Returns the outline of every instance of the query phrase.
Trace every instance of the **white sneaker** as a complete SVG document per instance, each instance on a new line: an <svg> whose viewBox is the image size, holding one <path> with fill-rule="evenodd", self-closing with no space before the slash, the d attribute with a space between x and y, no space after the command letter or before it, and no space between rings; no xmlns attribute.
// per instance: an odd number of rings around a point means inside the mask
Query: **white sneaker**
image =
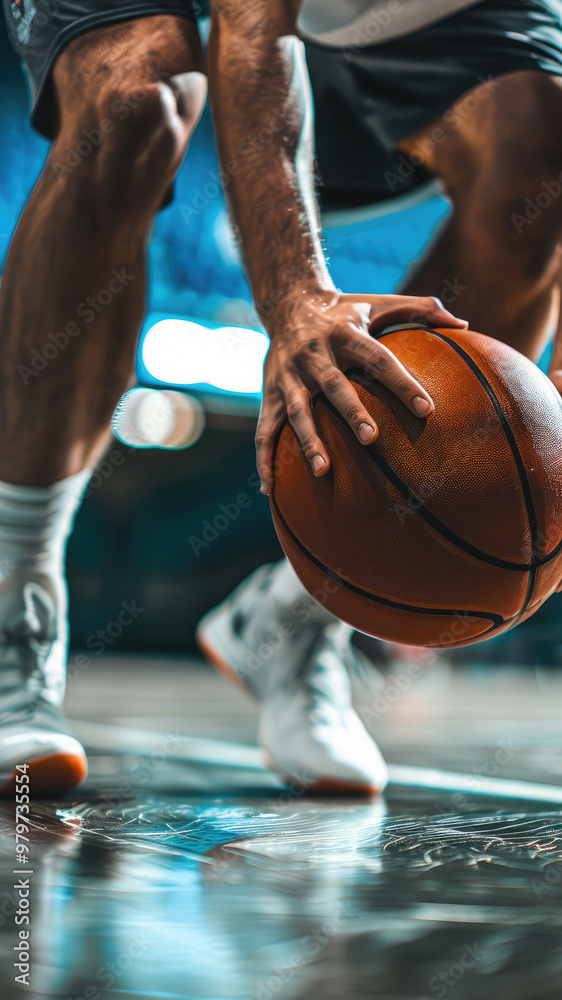
<svg viewBox="0 0 562 1000"><path fill-rule="evenodd" d="M60 621L58 630L56 607L60 604L51 579L48 575L26 573L19 586L15 572L0 589L0 796L13 795L16 787L16 767L27 763L30 795L57 795L81 784L87 774L86 754L80 743L69 734L61 709L66 684L66 639L61 636Z"/></svg>
<svg viewBox="0 0 562 1000"><path fill-rule="evenodd" d="M351 645L352 631L315 602L299 585L292 590L302 596L290 603L286 598L287 589L277 587L280 574L292 573L285 564L264 566L238 587L229 598L206 615L198 626L197 637L200 648L212 665L230 680L251 692L260 702L259 737L268 762L287 774L291 780L308 791L360 792L375 793L383 790L388 778L387 768L380 752L352 706L349 669L357 669L360 656Z"/></svg>

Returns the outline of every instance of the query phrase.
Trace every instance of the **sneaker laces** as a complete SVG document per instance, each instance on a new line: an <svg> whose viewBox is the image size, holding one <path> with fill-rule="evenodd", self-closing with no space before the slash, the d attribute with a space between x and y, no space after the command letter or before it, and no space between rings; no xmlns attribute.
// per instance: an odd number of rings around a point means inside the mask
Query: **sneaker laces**
<svg viewBox="0 0 562 1000"><path fill-rule="evenodd" d="M53 709L60 705L64 692L64 672L51 654L57 638L57 621L55 600L36 580L25 583L22 589L23 607L4 622L0 629L0 723L23 721L33 718L38 708Z"/></svg>

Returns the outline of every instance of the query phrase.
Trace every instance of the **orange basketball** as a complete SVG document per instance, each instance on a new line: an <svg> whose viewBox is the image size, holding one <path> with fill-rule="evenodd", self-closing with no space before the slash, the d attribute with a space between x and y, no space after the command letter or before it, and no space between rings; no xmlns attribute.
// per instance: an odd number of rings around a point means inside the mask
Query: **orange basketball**
<svg viewBox="0 0 562 1000"><path fill-rule="evenodd" d="M332 469L322 478L315 478L290 426L285 423L277 445L272 511L279 539L304 586L335 615L358 630L391 641L430 647L463 646L499 634L531 616L555 590L562 576L562 398L544 374L529 360L503 343L470 331L391 328L381 335L386 345L433 397L436 411L427 419L416 417L386 388L357 369L346 372L380 429L373 445L363 447L323 393L313 399L314 420L331 457Z"/></svg>

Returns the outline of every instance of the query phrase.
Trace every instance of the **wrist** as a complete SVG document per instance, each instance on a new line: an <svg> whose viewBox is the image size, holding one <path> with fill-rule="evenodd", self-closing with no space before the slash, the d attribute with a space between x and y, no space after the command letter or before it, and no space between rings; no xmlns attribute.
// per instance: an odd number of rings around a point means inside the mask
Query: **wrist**
<svg viewBox="0 0 562 1000"><path fill-rule="evenodd" d="M289 289L285 288L278 294L274 293L260 303L256 303L256 307L261 320L270 338L294 323L297 317L312 311L328 309L338 301L338 292L329 280L324 283L313 284L305 286L301 285Z"/></svg>

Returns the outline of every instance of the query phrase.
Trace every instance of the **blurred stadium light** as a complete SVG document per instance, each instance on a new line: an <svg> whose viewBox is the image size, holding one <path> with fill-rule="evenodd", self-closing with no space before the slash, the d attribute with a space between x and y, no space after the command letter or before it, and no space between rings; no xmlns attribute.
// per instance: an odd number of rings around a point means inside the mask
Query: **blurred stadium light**
<svg viewBox="0 0 562 1000"><path fill-rule="evenodd" d="M153 315L148 317L148 327L141 340L137 373L140 381L153 381L158 384L179 385L237 394L260 396L262 384L262 367L268 344L268 338L260 331L241 326L229 326L212 321L177 317L160 318Z"/></svg>
<svg viewBox="0 0 562 1000"><path fill-rule="evenodd" d="M148 313L141 336L137 361L137 377L140 384L146 386L180 386L195 394L210 412L251 415L258 412L261 395L263 361L267 350L268 341L249 302L245 307L246 316L253 326L237 323L244 302L238 297L219 296L209 318L207 299L198 310L198 303L185 299L181 304L169 290L170 312L160 309ZM400 283L406 266L428 247L449 215L449 206L436 183L432 183L419 190L378 205L330 213L325 217L323 234L325 251L334 281L344 291L393 292ZM230 230L223 212L221 229L214 229L214 237L228 245ZM241 273L241 264L231 261Z"/></svg>
<svg viewBox="0 0 562 1000"><path fill-rule="evenodd" d="M123 443L136 448L150 448L183 449L191 446L200 438L205 426L205 415L201 403L194 397L188 394L175 391L158 390L147 388L135 388L124 394L115 412L113 420L113 430L116 437Z"/></svg>

